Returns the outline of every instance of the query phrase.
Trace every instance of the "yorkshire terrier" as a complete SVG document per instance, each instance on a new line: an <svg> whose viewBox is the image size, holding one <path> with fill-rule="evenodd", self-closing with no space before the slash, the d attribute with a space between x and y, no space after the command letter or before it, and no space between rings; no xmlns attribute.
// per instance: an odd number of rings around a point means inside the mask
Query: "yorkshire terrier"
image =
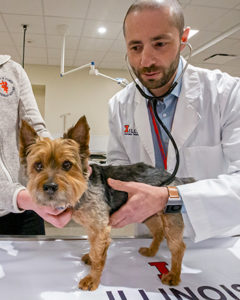
<svg viewBox="0 0 240 300"><path fill-rule="evenodd" d="M90 245L90 251L82 257L82 261L91 266L90 273L79 282L79 288L86 290L94 290L98 288L106 259L107 251L111 241L110 236L109 216L121 207L126 202L128 197L127 193L114 190L107 184L107 179L111 178L126 181L133 181L146 183L158 187L169 175L166 171L154 168L143 163L139 163L131 165L118 166L91 164L92 171L89 175L88 159L90 155L89 146L89 127L85 115L79 119L74 127L70 128L63 138L52 140L48 138L39 137L35 131L24 119L20 131L20 153L21 163L25 168L28 179L27 187L34 200L38 205L56 208L63 207L64 208L71 207L73 211L73 220L86 228ZM154 256L157 252L161 242L165 236L171 255L171 271L167 274L163 274L161 280L163 284L176 285L180 282L181 266L185 248L183 240L183 232L184 226L181 213L166 214L160 212L146 220L145 223L154 237L149 248L140 248L139 253L145 256ZM181 179L175 178L172 185L179 185L185 183Z"/></svg>

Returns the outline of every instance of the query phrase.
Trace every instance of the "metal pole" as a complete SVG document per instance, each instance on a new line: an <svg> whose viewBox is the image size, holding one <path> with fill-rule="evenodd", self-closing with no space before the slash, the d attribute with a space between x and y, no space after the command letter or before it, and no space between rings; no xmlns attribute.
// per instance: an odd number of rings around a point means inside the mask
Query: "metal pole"
<svg viewBox="0 0 240 300"><path fill-rule="evenodd" d="M22 64L23 69L24 67L25 53L25 40L26 32L28 25L24 24L22 25L23 27L24 32L23 37L23 49Z"/></svg>

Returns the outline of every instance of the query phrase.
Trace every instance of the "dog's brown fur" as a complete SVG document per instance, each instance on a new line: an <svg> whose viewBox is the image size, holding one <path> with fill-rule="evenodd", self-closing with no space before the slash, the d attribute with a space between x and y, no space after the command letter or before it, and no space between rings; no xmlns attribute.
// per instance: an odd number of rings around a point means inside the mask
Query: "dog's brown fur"
<svg viewBox="0 0 240 300"><path fill-rule="evenodd" d="M28 178L28 183L27 187L36 203L40 205L50 205L55 208L62 207L73 207L73 220L84 226L87 231L90 244L90 250L89 254L85 254L81 259L87 264L92 266L89 274L79 282L79 287L84 290L94 290L98 287L106 259L107 251L111 241L110 237L109 214L109 205L104 201L100 201L94 195L94 191L88 192L88 182L89 132L89 127L85 117L82 117L73 128L68 131L63 138L53 140L39 137L32 127L26 122L22 120L22 126L20 132L20 151L21 163L26 167L26 171ZM168 246L172 255L172 261L170 273L162 275L162 283L170 285L177 285L180 281L181 265L185 247L182 239L183 233L183 222L181 214L164 214L160 212L145 221L153 236L153 240L149 248L140 248L139 251L143 256L154 256L157 252L160 244L164 237L167 239ZM57 183L58 187L56 193L46 193L43 186L52 182ZM87 195L84 200L82 195Z"/></svg>

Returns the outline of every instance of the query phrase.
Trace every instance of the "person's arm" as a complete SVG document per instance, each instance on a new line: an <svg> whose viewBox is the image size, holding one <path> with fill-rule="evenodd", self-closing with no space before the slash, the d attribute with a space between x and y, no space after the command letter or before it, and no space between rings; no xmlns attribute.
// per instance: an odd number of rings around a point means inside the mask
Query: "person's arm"
<svg viewBox="0 0 240 300"><path fill-rule="evenodd" d="M32 89L30 81L25 71L21 67L20 72L21 79L20 82L20 88L19 111L19 122L23 119L27 121L34 128L38 135L45 137L51 137L50 133L46 129L45 123L39 111ZM17 193L17 197L14 200L18 209L23 210L33 210L46 221L59 228L64 227L71 219L72 215L72 211L69 209L63 211L61 210L54 209L51 207L41 207L35 204L30 195L27 189L22 189Z"/></svg>
<svg viewBox="0 0 240 300"><path fill-rule="evenodd" d="M1 153L0 160L0 193L1 197L0 206L0 215L5 215L11 212L20 213L24 210L33 210L47 221L58 227L62 227L70 221L72 213L70 210L62 211L55 210L50 207L38 207L33 201L24 185L23 177L20 175L18 151L17 149L11 152L13 156L11 159L6 157L6 153ZM17 107L19 127L22 119L28 121L40 135L50 137L50 135L46 129L45 124L38 109L32 90L31 84L26 73L18 63L11 62L9 72L12 72L15 82L18 83L15 100L18 105L13 106L12 113L15 117L15 107ZM9 140L8 147L17 147L16 141ZM10 137L18 137L18 127L15 127L16 133ZM7 130L9 124L3 124ZM7 144L7 139L3 141Z"/></svg>
<svg viewBox="0 0 240 300"><path fill-rule="evenodd" d="M230 83L223 76L222 81L216 88L216 90L221 90L221 96L217 98L220 108L220 124L221 146L219 151L223 151L224 161L216 161L214 157L207 157L211 153L207 153L204 159L208 161L208 168L214 167L218 164L226 164L226 174L222 174L216 177L218 178L200 180L190 184L177 186L183 200L186 210L188 218L194 231L194 240L198 241L213 237L234 234L240 234L240 220L239 216L240 208L240 120L239 116L240 106L240 80L236 79ZM199 170L201 167L199 161Z"/></svg>

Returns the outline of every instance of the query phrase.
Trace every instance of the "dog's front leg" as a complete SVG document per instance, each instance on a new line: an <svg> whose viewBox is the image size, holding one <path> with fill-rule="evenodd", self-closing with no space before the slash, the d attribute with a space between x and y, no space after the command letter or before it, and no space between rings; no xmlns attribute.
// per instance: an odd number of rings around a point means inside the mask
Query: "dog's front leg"
<svg viewBox="0 0 240 300"><path fill-rule="evenodd" d="M110 233L111 227L107 226L101 229L92 227L88 231L88 236L90 244L90 250L89 254L84 255L82 259L85 263L90 265L91 269L89 274L79 282L79 288L86 290L94 290L98 288L105 263L107 254L107 251L111 241L110 237Z"/></svg>

